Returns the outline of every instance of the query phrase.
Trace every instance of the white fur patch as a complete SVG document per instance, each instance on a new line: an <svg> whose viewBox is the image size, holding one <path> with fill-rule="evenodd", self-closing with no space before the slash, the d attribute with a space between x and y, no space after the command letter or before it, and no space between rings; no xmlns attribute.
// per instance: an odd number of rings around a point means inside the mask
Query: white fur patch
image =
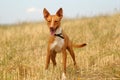
<svg viewBox="0 0 120 80"><path fill-rule="evenodd" d="M66 80L66 76L65 73L62 73L62 80Z"/></svg>
<svg viewBox="0 0 120 80"><path fill-rule="evenodd" d="M53 50L57 51L55 52L60 52L62 48L62 47L64 44L64 39L60 38L61 37L56 37L54 41L51 45L50 49ZM55 34L58 34L62 32L62 30L63 29L59 28L57 29Z"/></svg>

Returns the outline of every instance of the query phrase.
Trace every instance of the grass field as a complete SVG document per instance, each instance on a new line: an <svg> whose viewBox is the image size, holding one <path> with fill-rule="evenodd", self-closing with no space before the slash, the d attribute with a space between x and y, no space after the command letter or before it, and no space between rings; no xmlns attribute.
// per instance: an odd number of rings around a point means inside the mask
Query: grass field
<svg viewBox="0 0 120 80"><path fill-rule="evenodd" d="M74 69L73 63L71 58L69 54L68 53L67 60L67 80L120 80L120 14L113 14L115 15L107 16L99 16L90 18L72 19L67 19L63 20L61 25L67 34L74 43L81 43L85 42L88 44L86 47L79 49L74 49L76 56L77 63L79 67L79 73L77 73ZM0 80L60 80L61 78L62 71L61 54L57 54L57 65L55 69L53 69L52 63L51 63L47 74L45 70L44 71L45 63L45 59L47 44L49 33L49 31L46 24L44 22L28 23L30 22L26 23L23 23L11 25L1 25L0 28Z"/></svg>

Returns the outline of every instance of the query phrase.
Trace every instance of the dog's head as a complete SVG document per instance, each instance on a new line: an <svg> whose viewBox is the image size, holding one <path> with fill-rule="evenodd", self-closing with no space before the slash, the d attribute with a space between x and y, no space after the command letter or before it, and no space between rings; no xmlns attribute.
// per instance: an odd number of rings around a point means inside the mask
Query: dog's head
<svg viewBox="0 0 120 80"><path fill-rule="evenodd" d="M47 21L47 24L50 30L51 35L54 35L56 31L60 26L61 20L63 16L63 11L61 7L58 11L57 11L55 15L51 15L45 7L43 11L43 12L45 20Z"/></svg>

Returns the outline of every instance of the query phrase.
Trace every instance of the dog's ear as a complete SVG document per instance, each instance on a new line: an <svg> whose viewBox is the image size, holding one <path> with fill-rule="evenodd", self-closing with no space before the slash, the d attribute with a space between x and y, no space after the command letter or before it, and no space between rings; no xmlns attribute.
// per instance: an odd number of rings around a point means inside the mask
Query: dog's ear
<svg viewBox="0 0 120 80"><path fill-rule="evenodd" d="M44 8L43 13L45 20L50 14L46 8Z"/></svg>
<svg viewBox="0 0 120 80"><path fill-rule="evenodd" d="M56 13L56 15L60 17L61 19L63 16L63 11L61 7Z"/></svg>

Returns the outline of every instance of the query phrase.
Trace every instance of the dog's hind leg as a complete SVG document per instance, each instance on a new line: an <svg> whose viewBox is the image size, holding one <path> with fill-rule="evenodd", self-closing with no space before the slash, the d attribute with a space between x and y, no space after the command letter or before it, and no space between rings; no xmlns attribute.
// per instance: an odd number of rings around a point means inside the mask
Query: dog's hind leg
<svg viewBox="0 0 120 80"><path fill-rule="evenodd" d="M74 65L77 69L77 66L75 58L75 54L71 45L69 46L68 46L67 50L68 50L73 60L74 64Z"/></svg>

